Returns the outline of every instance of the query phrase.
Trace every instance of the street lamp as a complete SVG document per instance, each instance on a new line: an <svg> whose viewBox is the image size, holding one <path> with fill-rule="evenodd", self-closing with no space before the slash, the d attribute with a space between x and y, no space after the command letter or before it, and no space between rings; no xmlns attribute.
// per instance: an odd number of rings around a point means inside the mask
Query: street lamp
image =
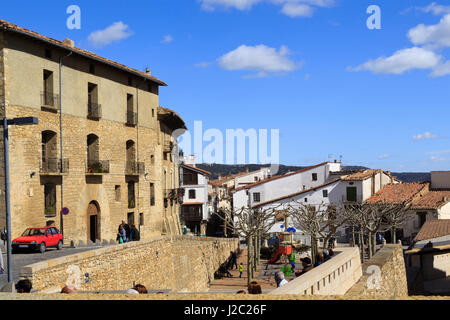
<svg viewBox="0 0 450 320"><path fill-rule="evenodd" d="M9 119L5 117L3 120L4 146L5 166L5 189L6 211L6 217L7 239L7 259L8 279L8 283L13 283L11 263L12 264L11 250L12 252L11 243L11 226L10 205L9 170L9 161L8 128L9 125L38 125L38 119L34 117L29 117Z"/></svg>

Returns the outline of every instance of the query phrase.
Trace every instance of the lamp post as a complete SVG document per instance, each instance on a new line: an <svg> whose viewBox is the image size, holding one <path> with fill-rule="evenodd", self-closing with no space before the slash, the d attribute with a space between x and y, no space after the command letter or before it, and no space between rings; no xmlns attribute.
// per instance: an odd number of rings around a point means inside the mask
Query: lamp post
<svg viewBox="0 0 450 320"><path fill-rule="evenodd" d="M9 119L5 117L3 120L4 146L5 166L5 190L6 212L6 218L7 240L7 259L8 279L8 283L13 283L11 263L12 265L12 258L11 254L12 250L11 243L11 226L10 205L9 170L9 162L8 127L10 125L38 125L38 119L34 117L30 117Z"/></svg>

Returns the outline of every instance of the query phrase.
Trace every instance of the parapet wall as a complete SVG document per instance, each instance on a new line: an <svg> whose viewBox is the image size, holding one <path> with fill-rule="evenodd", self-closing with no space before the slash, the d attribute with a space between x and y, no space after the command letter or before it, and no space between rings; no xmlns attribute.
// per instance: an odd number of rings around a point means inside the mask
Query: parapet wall
<svg viewBox="0 0 450 320"><path fill-rule="evenodd" d="M347 292L346 297L350 298L358 296L361 297L375 297L394 298L408 295L408 290L405 263L402 246L395 244L386 245L367 262L362 265L363 274L359 281Z"/></svg>
<svg viewBox="0 0 450 320"><path fill-rule="evenodd" d="M38 263L21 268L19 277L30 279L33 284L33 288L43 292L57 292L66 285L74 285L81 291L104 291L127 290L135 284L143 284L150 290L161 290L170 289L174 292L183 292L188 291L199 292L204 291L208 288L208 284L214 279L214 272L230 257L230 251L237 251L239 244L237 239L196 238L183 236L175 237L160 237L108 247Z"/></svg>
<svg viewBox="0 0 450 320"><path fill-rule="evenodd" d="M272 295L343 295L354 285L358 282L362 275L360 257L358 248L337 248L335 251L336 255L331 259L296 279L270 293Z"/></svg>

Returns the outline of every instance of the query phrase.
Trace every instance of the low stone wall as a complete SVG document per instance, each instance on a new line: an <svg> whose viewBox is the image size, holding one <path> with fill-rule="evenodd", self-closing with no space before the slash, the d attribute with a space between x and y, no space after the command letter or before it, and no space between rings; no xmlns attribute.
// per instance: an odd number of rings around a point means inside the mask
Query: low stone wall
<svg viewBox="0 0 450 320"><path fill-rule="evenodd" d="M294 294L301 295L343 295L354 285L358 282L362 275L361 264L358 248L337 248L335 251L336 255L328 261L296 279L270 293L272 295L290 295Z"/></svg>
<svg viewBox="0 0 450 320"><path fill-rule="evenodd" d="M214 278L214 272L230 257L230 251L237 251L239 244L237 239L198 238L182 236L175 237L160 237L99 249L38 263L21 268L20 273L21 279L31 279L34 288L44 293L58 292L64 285L74 285L82 291L105 291L126 290L133 287L133 284L143 284L150 290L159 290L170 289L174 292L201 292L206 290L209 284Z"/></svg>
<svg viewBox="0 0 450 320"><path fill-rule="evenodd" d="M347 292L346 297L351 298L352 296L359 297L382 297L392 299L401 296L408 296L408 291L406 271L402 246L395 244L390 245L386 245L367 262L362 265L363 274L360 280Z"/></svg>

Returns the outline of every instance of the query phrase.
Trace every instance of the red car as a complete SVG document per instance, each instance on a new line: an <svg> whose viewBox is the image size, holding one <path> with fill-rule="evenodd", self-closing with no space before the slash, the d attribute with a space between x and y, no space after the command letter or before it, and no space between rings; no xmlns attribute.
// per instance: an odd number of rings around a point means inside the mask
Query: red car
<svg viewBox="0 0 450 320"><path fill-rule="evenodd" d="M29 228L25 230L21 237L17 238L12 241L12 249L14 253L21 249L27 249L38 250L42 253L44 253L48 247L54 247L61 251L63 244L63 237L59 230L54 227L44 227L40 228Z"/></svg>

